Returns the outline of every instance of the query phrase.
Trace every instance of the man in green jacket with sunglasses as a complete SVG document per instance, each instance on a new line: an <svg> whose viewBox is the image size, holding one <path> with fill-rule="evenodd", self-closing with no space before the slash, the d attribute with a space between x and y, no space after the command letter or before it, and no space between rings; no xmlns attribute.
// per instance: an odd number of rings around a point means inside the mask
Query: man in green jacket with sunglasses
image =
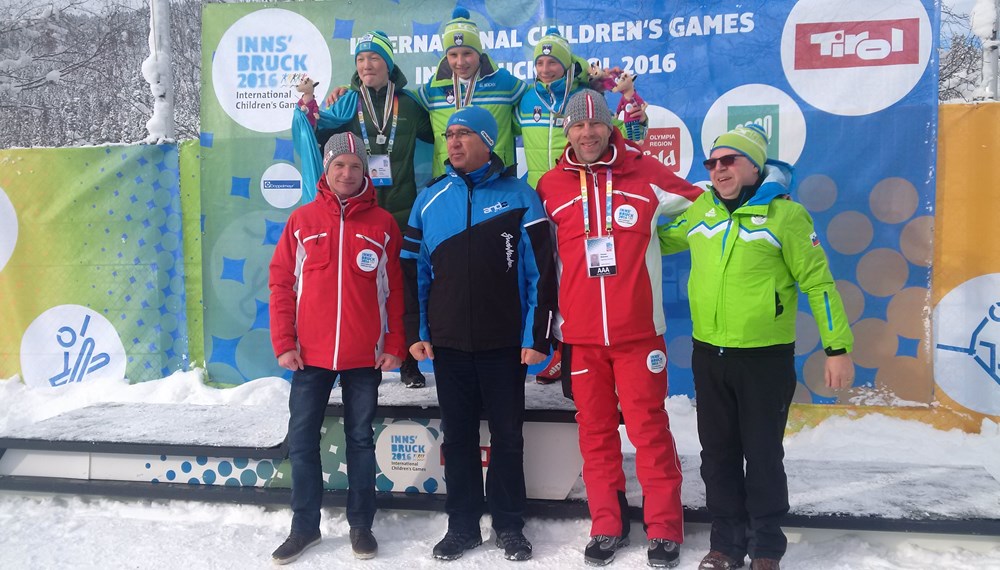
<svg viewBox="0 0 1000 570"><path fill-rule="evenodd" d="M741 125L717 138L705 166L713 184L675 221L659 228L661 251L666 254L690 249L692 267L688 288L693 325L692 367L697 398L698 431L703 450L701 471L706 487L706 505L712 517L711 548L698 568L720 570L740 567L749 553L752 570L776 570L788 544L779 524L789 508L782 443L789 407L797 385L794 357L798 288L807 295L826 352L825 379L828 388L849 387L853 380L852 333L825 254L806 208L787 198L792 167L767 158L768 135L758 125Z"/></svg>

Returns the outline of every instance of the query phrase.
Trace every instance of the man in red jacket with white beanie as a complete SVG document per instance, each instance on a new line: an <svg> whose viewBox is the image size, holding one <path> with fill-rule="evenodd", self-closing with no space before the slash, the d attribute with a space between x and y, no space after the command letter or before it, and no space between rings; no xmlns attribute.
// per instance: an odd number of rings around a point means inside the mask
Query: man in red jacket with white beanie
<svg viewBox="0 0 1000 570"><path fill-rule="evenodd" d="M289 400L290 419L287 438L292 472L292 522L289 537L272 555L275 563L286 564L320 541L320 511L323 489L319 436L331 390L338 375L343 393L348 482L347 516L354 555L363 560L377 555L377 542L371 530L375 512L375 482L376 464L372 422L375 415L381 372L399 368L404 353L402 274L399 261L401 235L392 214L377 206L363 142L353 133L339 133L329 139L323 151L324 176L317 182L317 199L291 213L270 264L270 317L272 344L280 366L293 370Z"/></svg>
<svg viewBox="0 0 1000 570"><path fill-rule="evenodd" d="M557 165L540 179L536 189L556 230L559 263L559 314L556 335L570 349L563 352L564 367L569 369L584 464L583 475L592 522L591 539L585 550L585 563L601 566L612 562L617 549L628 544L629 527L619 427L619 405L630 441L636 448L636 472L642 488L650 567L677 566L684 529L680 497L681 473L664 403L667 392L667 359L664 339L665 321L662 305L662 269L656 227L660 215L674 216L684 211L702 191L680 178L655 159L644 155L612 127L612 116L602 95L589 89L575 94L566 106L564 127L569 143Z"/></svg>

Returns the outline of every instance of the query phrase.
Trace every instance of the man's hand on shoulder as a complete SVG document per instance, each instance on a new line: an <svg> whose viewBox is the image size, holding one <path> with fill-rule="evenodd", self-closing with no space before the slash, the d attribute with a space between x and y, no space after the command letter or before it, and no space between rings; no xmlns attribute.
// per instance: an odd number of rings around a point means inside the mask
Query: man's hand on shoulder
<svg viewBox="0 0 1000 570"><path fill-rule="evenodd" d="M331 106L348 91L348 88L343 86L335 87L327 97L325 101L325 106L327 107Z"/></svg>

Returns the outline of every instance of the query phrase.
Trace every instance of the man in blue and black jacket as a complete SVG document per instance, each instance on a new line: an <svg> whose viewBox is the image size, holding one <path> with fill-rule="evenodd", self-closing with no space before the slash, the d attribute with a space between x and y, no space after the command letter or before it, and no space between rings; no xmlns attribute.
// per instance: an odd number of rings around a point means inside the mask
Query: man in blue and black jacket
<svg viewBox="0 0 1000 570"><path fill-rule="evenodd" d="M402 248L402 263L407 283L405 324L410 353L419 360L432 358L444 435L445 478L447 482L446 509L449 519L447 535L433 548L435 558L452 561L482 542L479 525L484 498L479 429L481 411L485 410L491 436L491 448L485 493L498 546L509 560L529 560L532 546L522 533L526 497L523 466L523 426L526 366L544 361L551 343L551 325L556 306L556 284L550 226L538 196L527 184L504 172L505 164L492 150L497 139L498 125L488 110L468 106L450 116L445 134L448 153L445 173L419 194L412 209Z"/></svg>

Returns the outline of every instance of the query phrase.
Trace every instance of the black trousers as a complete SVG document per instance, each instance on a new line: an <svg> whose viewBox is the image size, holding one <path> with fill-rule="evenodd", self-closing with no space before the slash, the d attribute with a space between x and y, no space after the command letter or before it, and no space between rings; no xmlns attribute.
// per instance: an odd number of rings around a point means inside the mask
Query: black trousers
<svg viewBox="0 0 1000 570"><path fill-rule="evenodd" d="M711 547L739 561L746 557L780 559L786 550L787 540L780 527L781 518L789 511L787 481L783 465L784 450L782 442L790 404L796 387L793 349L784 347L780 350L761 349L727 352L701 346L696 342L692 357L692 366L695 384L698 433L703 448L701 473L706 486L706 506L712 517Z"/></svg>
<svg viewBox="0 0 1000 570"><path fill-rule="evenodd" d="M479 533L479 523L484 505L484 496L496 530L521 530L524 525L523 514L526 504L526 492L523 465L523 434L526 366L520 363L520 347L472 352L467 352L435 346L434 371L444 436L445 481L447 486L446 511L449 517L448 529L466 533ZM490 436L489 448L483 449L480 442L480 422L483 409L486 413ZM487 468L484 493L483 466Z"/></svg>

